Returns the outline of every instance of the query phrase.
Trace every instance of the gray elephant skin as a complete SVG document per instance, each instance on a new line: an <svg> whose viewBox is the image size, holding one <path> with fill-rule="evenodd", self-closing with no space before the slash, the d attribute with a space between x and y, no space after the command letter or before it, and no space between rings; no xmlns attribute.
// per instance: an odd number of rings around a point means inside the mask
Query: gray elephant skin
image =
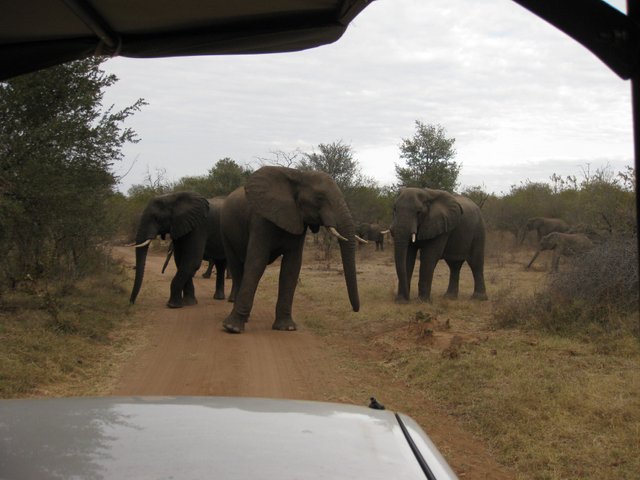
<svg viewBox="0 0 640 480"><path fill-rule="evenodd" d="M193 276L200 266L204 256L212 220L209 201L202 195L192 192L177 192L156 197L147 204L140 218L135 241L136 253L136 273L130 299L131 304L135 303L143 282L145 264L150 242L159 235L164 239L167 234L171 235L176 272L171 281L169 299L166 305L171 308L179 308L186 305L193 305L197 303L193 281Z"/></svg>
<svg viewBox="0 0 640 480"><path fill-rule="evenodd" d="M292 305L301 267L303 249L307 227L316 233L320 226L324 226L341 238L339 242L348 297L354 311L359 311L359 299L356 276L355 253L356 248L355 225L341 191L331 177L321 172L305 172L283 167L265 166L254 172L247 181L246 185L232 192L224 202L221 214L221 222L223 241L233 281L232 297L234 302L233 309L223 322L224 329L231 333L243 332L251 311L257 286L267 266L281 256L278 294L273 329L289 331L297 328L292 316Z"/></svg>
<svg viewBox="0 0 640 480"><path fill-rule="evenodd" d="M479 208L473 201L465 197L438 190L406 187L401 190L395 202L391 230L394 240L394 254L398 284L396 302L409 302L411 280L418 252L420 260L418 295L422 301L430 301L433 276L436 265L440 259L444 259L450 270L449 284L445 296L449 298L457 298L459 289L459 278L461 267L465 261L469 264L474 278L474 286L473 299L487 300L484 276L485 223Z"/></svg>
<svg viewBox="0 0 640 480"><path fill-rule="evenodd" d="M390 230L384 227L379 224L375 223L362 223L358 225L356 232L359 237L369 242L375 242L376 250L384 250L384 235Z"/></svg>
<svg viewBox="0 0 640 480"><path fill-rule="evenodd" d="M214 299L222 300L225 299L224 287L225 283L225 274L227 267L227 261L222 238L220 221L222 206L226 197L220 196L209 199L210 209L207 224L207 240L203 256L203 260L209 262L209 266L214 265L216 269L216 283L214 295ZM208 267L209 275L209 279L211 272Z"/></svg>
<svg viewBox="0 0 640 480"><path fill-rule="evenodd" d="M216 269L216 284L213 298L220 300L225 299L224 286L225 282L226 260L220 228L220 213L223 201L226 197L220 196L209 199L209 210L207 218L207 238L203 256L203 260L208 261L208 266L202 277L210 278L214 265ZM172 242L169 248L162 270L163 275L174 250L174 242Z"/></svg>
<svg viewBox="0 0 640 480"><path fill-rule="evenodd" d="M551 272L557 272L559 268L560 257L563 256L569 257L585 253L595 246L592 241L584 234L578 234L557 232L553 232L544 236L541 240L537 250L526 268L529 269L542 251L552 250L552 259Z"/></svg>
<svg viewBox="0 0 640 480"><path fill-rule="evenodd" d="M541 217L534 217L529 219L522 229L520 236L520 244L522 244L528 232L536 231L538 244L544 236L553 232L560 232L564 233L569 231L570 225L565 221L559 218Z"/></svg>

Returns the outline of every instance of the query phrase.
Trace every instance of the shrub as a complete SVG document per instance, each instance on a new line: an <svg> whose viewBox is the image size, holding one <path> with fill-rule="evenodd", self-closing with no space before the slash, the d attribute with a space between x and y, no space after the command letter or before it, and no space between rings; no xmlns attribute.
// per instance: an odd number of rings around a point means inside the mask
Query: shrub
<svg viewBox="0 0 640 480"><path fill-rule="evenodd" d="M639 335L637 318L638 310L638 256L635 238L618 238L599 245L589 252L579 258L575 258L571 265L566 265L564 270L550 276L547 284L530 298L507 298L497 303L494 312L494 318L497 326L506 328L520 326L539 329L562 334L593 334L596 330L610 332L621 329L630 329Z"/></svg>

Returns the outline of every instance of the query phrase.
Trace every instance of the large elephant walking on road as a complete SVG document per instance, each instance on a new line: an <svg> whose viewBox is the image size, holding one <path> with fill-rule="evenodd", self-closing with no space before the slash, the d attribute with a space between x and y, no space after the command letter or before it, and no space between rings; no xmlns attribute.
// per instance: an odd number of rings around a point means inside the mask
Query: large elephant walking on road
<svg viewBox="0 0 640 480"><path fill-rule="evenodd" d="M215 265L216 271L216 283L213 298L221 300L225 298L224 286L225 282L226 258L222 241L220 222L220 214L223 202L226 197L220 196L209 199L209 211L207 217L207 229L206 233L207 237L203 255L203 260L209 262L207 270L203 276L205 278L210 278L212 269ZM174 242L171 243L162 271L163 274L174 250Z"/></svg>
<svg viewBox="0 0 640 480"><path fill-rule="evenodd" d="M411 279L417 255L420 253L420 264L418 290L418 297L424 301L430 301L432 283L434 270L439 260L444 258L450 269L449 285L445 297L457 298L459 287L459 276L462 265L466 261L472 270L474 281L474 291L472 299L487 300L484 275L485 224L478 206L471 200L462 196L455 196L445 191L419 188L403 188L395 202L391 230L394 240L394 253L398 284L397 301L404 302L409 301Z"/></svg>
<svg viewBox="0 0 640 480"><path fill-rule="evenodd" d="M166 306L176 308L197 303L193 281L193 276L200 266L204 253L207 237L207 219L209 211L209 201L203 196L193 192L179 192L158 196L151 200L143 211L138 227L135 243L136 253L136 271L134 283L129 302L134 303L141 288L149 245L159 234L163 239L169 233L173 243L174 258L177 270L171 282L170 296Z"/></svg>
<svg viewBox="0 0 640 480"><path fill-rule="evenodd" d="M228 264L232 274L234 306L232 311L223 322L224 329L232 333L243 332L251 311L257 287L267 265L282 255L280 270L278 295L273 330L296 330L296 325L292 317L292 304L302 262L302 254L307 226L316 233L320 226L325 226L339 239L344 273L348 295L354 312L359 310L359 300L356 276L355 257L356 242L355 225L341 191L331 177L321 172L305 172L283 167L267 166L259 169L250 176L245 187L240 187L229 195L224 203L221 216L223 238Z"/></svg>

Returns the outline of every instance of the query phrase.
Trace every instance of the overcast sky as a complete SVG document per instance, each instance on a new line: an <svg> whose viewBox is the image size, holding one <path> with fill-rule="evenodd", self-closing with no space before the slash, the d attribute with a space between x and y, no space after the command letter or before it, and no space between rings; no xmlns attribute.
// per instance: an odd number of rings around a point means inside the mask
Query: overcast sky
<svg viewBox="0 0 640 480"><path fill-rule="evenodd" d="M342 141L351 146L364 174L383 184L395 183L394 164L399 163L399 143L415 134L415 120L442 125L455 140L456 162L461 163L460 186L480 185L494 193L503 193L523 181L548 181L552 173L581 176L582 169L610 167L615 173L634 163L629 81L623 81L581 45L510 0L377 0L362 11L337 43L302 52L265 55L174 58L153 60L111 59L104 64L105 70L118 76L119 82L108 90L104 102L122 108L143 97L149 104L126 123L140 135L140 143L125 147L126 161L116 166L118 176L130 170L119 187L125 193L132 184L142 183L149 172L165 171L167 179L176 180L187 175L204 175L220 158L229 157L241 164L257 165L257 158L274 158L273 152L312 151L318 144ZM625 0L608 2L624 11Z"/></svg>

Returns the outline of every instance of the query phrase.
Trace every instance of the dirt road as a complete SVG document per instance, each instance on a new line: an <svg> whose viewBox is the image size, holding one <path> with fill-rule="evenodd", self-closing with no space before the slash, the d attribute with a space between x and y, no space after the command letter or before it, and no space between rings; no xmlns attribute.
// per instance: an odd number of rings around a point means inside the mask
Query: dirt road
<svg viewBox="0 0 640 480"><path fill-rule="evenodd" d="M361 368L355 370L344 347L337 348L301 326L297 332L279 332L271 330L273 308L256 301L246 333L231 336L222 330L221 322L232 307L230 303L213 299L213 280L202 279L198 274L195 279L199 305L180 309L169 309L165 307L172 270L160 275L164 256L149 254L143 287L134 309L145 327L142 344L123 367L121 377L112 391L112 395L200 395L245 396L333 401L366 405L370 394L384 382L385 398L396 395L408 413L418 420L441 450L461 478L513 479L513 475L494 461L485 446L458 425L455 420L392 379L367 378L367 372ZM130 249L115 248L114 253L130 266L134 260ZM421 413L417 418L413 411Z"/></svg>

